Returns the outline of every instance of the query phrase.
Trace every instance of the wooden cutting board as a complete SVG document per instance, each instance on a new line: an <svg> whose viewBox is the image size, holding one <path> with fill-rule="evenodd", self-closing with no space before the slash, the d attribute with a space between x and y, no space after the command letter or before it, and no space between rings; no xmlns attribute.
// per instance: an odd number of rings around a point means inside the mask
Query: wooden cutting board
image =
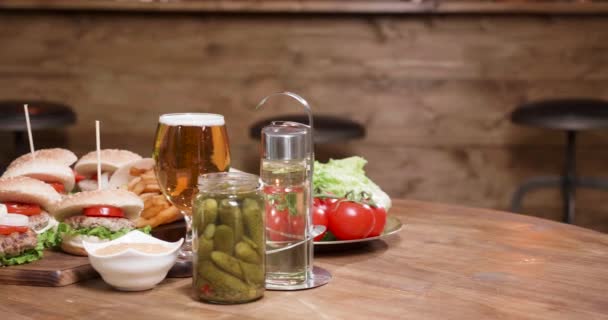
<svg viewBox="0 0 608 320"><path fill-rule="evenodd" d="M46 250L42 259L28 264L0 268L0 284L26 285L33 286L54 286L52 287L64 286L88 279L98 277L98 273L90 265L87 257L78 257L59 252Z"/></svg>
<svg viewBox="0 0 608 320"><path fill-rule="evenodd" d="M6 267L0 267L0 284L59 287L68 285L100 276L89 263L89 258L70 255L58 251L46 250L42 259L28 264ZM176 241L183 236L185 229L183 220L171 224L158 227L154 229L153 234L156 237L168 241ZM178 269L177 271L172 270L169 275L170 278L173 272L177 276L181 273L191 274L189 270L183 271ZM180 267L176 265L176 269Z"/></svg>

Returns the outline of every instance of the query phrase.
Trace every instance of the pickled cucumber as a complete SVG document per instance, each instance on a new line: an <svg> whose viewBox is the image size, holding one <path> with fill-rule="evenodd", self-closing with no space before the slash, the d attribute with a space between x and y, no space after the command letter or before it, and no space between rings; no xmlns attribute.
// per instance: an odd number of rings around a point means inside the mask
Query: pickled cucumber
<svg viewBox="0 0 608 320"><path fill-rule="evenodd" d="M253 199L247 198L243 202L243 216L247 232L250 238L256 245L254 248L257 249L259 254L263 256L263 249L265 246L264 233L265 231L263 223L262 209L258 201Z"/></svg>
<svg viewBox="0 0 608 320"><path fill-rule="evenodd" d="M216 228L215 224L208 224L204 230L203 235L203 236L208 239L212 239L214 236L215 232L215 228Z"/></svg>
<svg viewBox="0 0 608 320"><path fill-rule="evenodd" d="M243 280L245 280L244 276L239 263L239 260L223 252L219 251L213 251L211 254L211 259L215 264L219 268Z"/></svg>
<svg viewBox="0 0 608 320"><path fill-rule="evenodd" d="M196 248L198 257L198 260L206 260L210 258L211 254L211 253L214 249L214 241L211 239L207 239L204 237L199 237L198 242L198 247Z"/></svg>
<svg viewBox="0 0 608 320"><path fill-rule="evenodd" d="M238 242L235 248L235 253L236 257L246 262L257 264L261 264L262 260L255 250L247 243L245 242Z"/></svg>
<svg viewBox="0 0 608 320"><path fill-rule="evenodd" d="M198 276L203 278L211 284L216 299L221 300L225 299L228 300L245 300L253 298L256 294L256 290L248 285L242 280L223 271L217 267L210 261L204 261L199 265L198 272Z"/></svg>
<svg viewBox="0 0 608 320"><path fill-rule="evenodd" d="M256 286L263 285L265 281L265 276L264 269L261 265L257 264L253 264L236 260L239 262L244 278L248 284Z"/></svg>
<svg viewBox="0 0 608 320"><path fill-rule="evenodd" d="M240 241L244 230L241 210L235 200L228 199L224 199L220 201L219 210L219 214L220 222L225 225L229 226L233 229L234 233L234 243Z"/></svg>
<svg viewBox="0 0 608 320"><path fill-rule="evenodd" d="M248 244L254 249L258 249L258 246L253 240L246 236L243 236L242 240Z"/></svg>
<svg viewBox="0 0 608 320"><path fill-rule="evenodd" d="M221 251L232 256L234 248L234 233L231 227L224 225L220 225L215 228L214 239L215 250Z"/></svg>
<svg viewBox="0 0 608 320"><path fill-rule="evenodd" d="M216 222L217 217L218 205L216 200L211 198L209 198L202 201L202 205L201 205L203 213L202 220L202 225L200 225L200 230L205 230L206 226L209 224L215 224Z"/></svg>

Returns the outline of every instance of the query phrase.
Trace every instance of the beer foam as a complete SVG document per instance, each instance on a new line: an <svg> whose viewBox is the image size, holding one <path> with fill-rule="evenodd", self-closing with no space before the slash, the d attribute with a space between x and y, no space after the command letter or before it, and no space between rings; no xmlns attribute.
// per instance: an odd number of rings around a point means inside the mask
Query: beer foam
<svg viewBox="0 0 608 320"><path fill-rule="evenodd" d="M171 126L223 126L225 123L224 116L218 114L200 113L177 113L175 114L164 114L159 117L159 122L166 125Z"/></svg>

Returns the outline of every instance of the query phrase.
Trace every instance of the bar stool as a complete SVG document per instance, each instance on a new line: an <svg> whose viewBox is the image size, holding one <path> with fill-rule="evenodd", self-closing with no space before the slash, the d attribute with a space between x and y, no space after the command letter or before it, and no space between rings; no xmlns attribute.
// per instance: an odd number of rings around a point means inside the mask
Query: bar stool
<svg viewBox="0 0 608 320"><path fill-rule="evenodd" d="M28 151L29 145L27 137L27 128L23 108L23 104L28 104L30 119L32 130L57 129L63 128L76 122L76 115L70 107L64 104L41 101L0 101L0 130L13 133L15 145L14 155L20 155Z"/></svg>
<svg viewBox="0 0 608 320"><path fill-rule="evenodd" d="M590 177L578 177L576 174L575 159L576 136L579 131L599 129L608 129L608 101L594 99L558 99L554 100L546 100L524 104L517 108L511 115L512 122L521 125L565 131L566 136L565 165L561 176L534 177L526 181L516 189L511 202L511 210L518 213L521 209L521 203L525 194L536 189L550 187L561 187L563 202L564 222L573 223L575 215L575 193L576 187L590 188L608 190L608 180Z"/></svg>
<svg viewBox="0 0 608 320"><path fill-rule="evenodd" d="M363 126L351 120L332 116L324 116L313 116L315 134L314 139L315 144L319 144L341 142L365 137L366 132ZM257 139L260 139L261 135L261 129L273 121L292 121L307 124L308 120L306 116L294 115L285 115L261 120L253 124L250 129L250 137Z"/></svg>

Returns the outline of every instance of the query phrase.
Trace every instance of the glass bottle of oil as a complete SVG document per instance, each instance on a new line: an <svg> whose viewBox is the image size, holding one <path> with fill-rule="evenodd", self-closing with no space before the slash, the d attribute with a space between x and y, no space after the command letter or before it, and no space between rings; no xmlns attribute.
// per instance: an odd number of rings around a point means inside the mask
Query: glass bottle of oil
<svg viewBox="0 0 608 320"><path fill-rule="evenodd" d="M306 127L273 124L264 128L262 134L263 155L261 162L261 176L266 204L266 287L282 288L297 287L307 282L312 273L312 237L310 237L310 173L308 165L309 159L307 143L308 132Z"/></svg>

